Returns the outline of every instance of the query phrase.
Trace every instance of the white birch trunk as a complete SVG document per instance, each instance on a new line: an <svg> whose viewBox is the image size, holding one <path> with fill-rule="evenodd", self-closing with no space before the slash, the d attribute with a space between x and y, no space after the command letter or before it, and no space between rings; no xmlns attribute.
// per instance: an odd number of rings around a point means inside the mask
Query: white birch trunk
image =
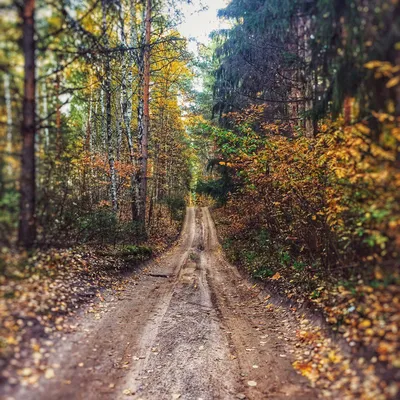
<svg viewBox="0 0 400 400"><path fill-rule="evenodd" d="M4 85L5 97L6 111L7 119L6 142L6 151L8 156L11 156L13 144L12 143L13 130L12 107L11 101L10 82L10 77L8 73L4 73Z"/></svg>
<svg viewBox="0 0 400 400"><path fill-rule="evenodd" d="M43 118L46 118L46 125L44 129L44 143L46 154L49 149L50 143L50 141L49 130L47 126L48 122L47 121L48 111L47 92L47 88L45 80L44 80L41 86L42 96L43 100L42 102Z"/></svg>
<svg viewBox="0 0 400 400"><path fill-rule="evenodd" d="M101 113L101 136L103 151L105 153L107 149L106 143L107 141L107 135L106 120L105 109L104 98L105 92L102 86L100 93Z"/></svg>
<svg viewBox="0 0 400 400"><path fill-rule="evenodd" d="M133 92L132 88L133 80L133 75L132 71L134 58L132 53L133 49L128 52L124 53L123 57L122 70L121 95L121 104L122 116L126 133L129 151L131 161L134 166L135 163L132 133L132 100ZM127 48L127 41L124 26L124 21L125 15L122 1L120 4L120 17L121 21L120 36L122 47ZM131 48L136 46L135 25L134 15L135 9L133 2L131 2L130 34L131 38L130 43Z"/></svg>
<svg viewBox="0 0 400 400"><path fill-rule="evenodd" d="M137 170L137 161L135 156L134 145L132 134L132 121L133 71L132 71L136 53L135 54L133 48L138 48L137 32L136 31L136 6L133 0L130 0L129 44L132 49L123 54L121 92L121 110L128 146L130 161L135 171ZM136 204L139 193L139 189L136 177L136 172L131 175L131 194L132 216L134 222L137 218L137 204ZM127 37L125 31L125 15L123 3L124 2L120 1L120 35L121 43L124 48L128 47Z"/></svg>
<svg viewBox="0 0 400 400"><path fill-rule="evenodd" d="M86 141L87 146L87 150L90 154L90 158L91 157L93 142L92 121L92 105L93 99L92 80L92 76L90 76L90 92L88 110L88 116L86 124L86 134L87 138Z"/></svg>
<svg viewBox="0 0 400 400"><path fill-rule="evenodd" d="M104 90L106 98L105 104L106 112L105 130L108 159L110 174L111 193L112 209L116 214L118 210L117 189L115 163L114 148L112 138L111 91L111 68L109 56L107 53L105 56L105 66L104 70L105 76L105 88ZM109 42L107 30L106 11L106 0L102 0L103 25L105 48L109 49Z"/></svg>
<svg viewBox="0 0 400 400"><path fill-rule="evenodd" d="M147 189L148 152L148 147L150 120L150 113L149 108L150 104L150 73L151 32L152 10L152 0L146 0L144 14L144 39L142 45L139 67L140 86L138 114L138 143L140 155L139 158L140 171L139 176L139 197L138 201L139 211L139 219L141 226L142 233L146 234L146 211Z"/></svg>
<svg viewBox="0 0 400 400"><path fill-rule="evenodd" d="M10 160L12 155L13 147L13 129L12 106L11 102L10 81L10 75L6 72L4 75L4 85L5 95L6 113L7 117L6 136L6 157ZM13 170L11 162L7 162L7 173L11 176Z"/></svg>
<svg viewBox="0 0 400 400"><path fill-rule="evenodd" d="M116 112L116 119L117 139L117 160L120 161L121 159L122 139L122 125L120 121L120 119L122 115L120 107L118 107L119 103L117 98L115 102ZM121 99L122 97L122 92L121 94Z"/></svg>

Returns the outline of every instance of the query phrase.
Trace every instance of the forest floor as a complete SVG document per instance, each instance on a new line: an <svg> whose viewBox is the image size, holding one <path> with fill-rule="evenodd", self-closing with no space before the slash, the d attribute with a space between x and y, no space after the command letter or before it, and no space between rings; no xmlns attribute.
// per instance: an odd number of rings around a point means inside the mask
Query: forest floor
<svg viewBox="0 0 400 400"><path fill-rule="evenodd" d="M31 370L24 374L17 385L3 385L4 398L25 399L114 399L122 398L151 399L309 399L319 398L319 393L311 387L309 381L294 370L295 353L301 345L297 334L304 323L295 317L294 312L288 308L273 308L266 297L224 259L208 209L189 208L181 237L176 246L131 278L122 290L105 292L90 309L83 310L69 322L76 328L70 332L62 332L58 341L54 343L46 358L47 367L38 379L30 380Z"/></svg>
<svg viewBox="0 0 400 400"><path fill-rule="evenodd" d="M293 310L303 327L297 333L300 343L293 366L303 375L308 378L329 397L383 400L400 398L400 279L398 265L378 262L372 267L365 266L352 275L344 273L345 266L322 272L315 268L312 261L296 264L296 258L291 259L290 252L287 260L276 258L277 254L284 255L287 248L271 244L260 233L257 215L243 214L238 220L239 210L234 208L221 208L213 210L220 242L224 250L225 257L245 274L252 277L254 284L270 294L271 307L282 305Z"/></svg>

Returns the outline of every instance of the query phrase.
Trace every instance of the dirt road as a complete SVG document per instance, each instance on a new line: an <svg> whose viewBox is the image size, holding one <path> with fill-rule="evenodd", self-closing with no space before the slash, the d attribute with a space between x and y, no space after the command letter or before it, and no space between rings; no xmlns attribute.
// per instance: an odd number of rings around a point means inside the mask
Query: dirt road
<svg viewBox="0 0 400 400"><path fill-rule="evenodd" d="M212 399L314 399L318 396L292 368L291 359L295 327L286 313L278 320L266 308L262 300L249 287L248 282L239 275L238 271L224 260L208 209L189 208L180 241L170 252L151 264L147 272L138 280L133 280L121 297L113 296L101 304L103 310L97 320L93 314L82 314L76 322L79 326L78 331L68 335L54 349L48 364L55 366L55 378L43 379L38 387L22 389L16 394L15 399L124 399L128 398L148 400L179 399L207 400Z"/></svg>

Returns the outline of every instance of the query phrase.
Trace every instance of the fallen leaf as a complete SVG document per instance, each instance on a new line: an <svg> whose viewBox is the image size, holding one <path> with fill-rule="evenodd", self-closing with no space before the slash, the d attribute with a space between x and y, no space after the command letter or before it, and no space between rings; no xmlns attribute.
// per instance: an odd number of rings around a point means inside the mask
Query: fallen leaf
<svg viewBox="0 0 400 400"><path fill-rule="evenodd" d="M26 377L31 376L33 372L31 368L24 368L20 371L20 375Z"/></svg>
<svg viewBox="0 0 400 400"><path fill-rule="evenodd" d="M273 280L277 280L281 279L281 276L279 272L276 273L269 279Z"/></svg>
<svg viewBox="0 0 400 400"><path fill-rule="evenodd" d="M53 379L55 377L55 373L53 369L51 368L47 368L49 369L46 369L44 376L47 379Z"/></svg>

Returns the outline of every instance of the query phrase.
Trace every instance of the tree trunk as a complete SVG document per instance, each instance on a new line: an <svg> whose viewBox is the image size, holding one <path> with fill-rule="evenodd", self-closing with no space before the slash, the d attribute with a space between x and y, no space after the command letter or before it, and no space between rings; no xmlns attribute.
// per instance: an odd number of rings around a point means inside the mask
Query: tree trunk
<svg viewBox="0 0 400 400"><path fill-rule="evenodd" d="M42 84L42 96L43 100L42 101L43 113L42 120L47 122L48 112L47 91L46 81L44 80ZM49 148L50 143L49 130L47 126L44 129L44 144L46 155Z"/></svg>
<svg viewBox="0 0 400 400"><path fill-rule="evenodd" d="M150 52L151 30L151 22L152 0L146 0L145 19L145 35L142 54L143 54L143 59L139 66L140 85L142 86L140 91L138 113L138 126L139 124L138 141L140 154L139 161L139 190L137 202L138 202L138 217L140 226L140 230L144 233L146 232L146 210L147 188L148 145L150 118L149 108L150 88Z"/></svg>
<svg viewBox="0 0 400 400"><path fill-rule="evenodd" d="M36 133L35 118L35 61L34 18L35 0L24 0L22 12L23 28L22 48L24 56L24 91L22 117L22 126L21 130L22 136L21 167L20 196L19 238L19 243L26 248L31 248L34 244L36 239L35 194L35 137Z"/></svg>
<svg viewBox="0 0 400 400"><path fill-rule="evenodd" d="M308 39L310 35L311 27L311 20L310 16L305 16L303 24L304 24L304 28L302 44L304 47L304 60L305 68L304 72L305 86L304 95L306 99L305 102L305 135L310 138L314 138L314 127L312 114L313 108L314 89L313 86L314 82L313 75L312 71L310 67L312 60L312 50L309 43Z"/></svg>
<svg viewBox="0 0 400 400"><path fill-rule="evenodd" d="M133 145L132 130L132 100L133 92L132 88L133 80L133 74L132 70L133 66L134 58L131 50L123 55L121 89L121 108L122 118L127 139L130 161L135 171L136 167L136 159ZM135 9L135 5L133 1L130 2L130 46L133 48L137 47L137 41L135 21L136 20ZM132 220L134 224L137 219L136 194L136 173L133 171L130 181L131 189L131 202ZM122 2L119 3L121 25L120 29L121 44L125 49L127 46L127 40L124 27L124 20L125 16Z"/></svg>
<svg viewBox="0 0 400 400"><path fill-rule="evenodd" d="M92 148L93 139L92 128L92 104L93 100L92 85L92 79L90 76L90 94L88 108L88 115L86 125L86 133L85 146L85 150L89 153L91 158Z"/></svg>
<svg viewBox="0 0 400 400"><path fill-rule="evenodd" d="M4 86L5 98L6 110L7 120L6 143L6 157L11 159L13 147L12 139L13 133L12 105L11 103L10 80L10 76L7 71L4 75ZM7 172L11 177L12 171L12 164L8 162Z"/></svg>
<svg viewBox="0 0 400 400"><path fill-rule="evenodd" d="M60 158L62 153L62 145L61 124L61 111L60 90L60 73L57 73L56 78L56 82L55 86L56 90L56 152L57 158Z"/></svg>
<svg viewBox="0 0 400 400"><path fill-rule="evenodd" d="M41 147L41 129L38 125L35 137L35 165L36 173L35 171L36 177L36 191L39 193L40 189L41 165L40 153ZM40 75L40 64L36 64L35 73L35 101L36 109L40 117L41 104L39 89L38 78Z"/></svg>
<svg viewBox="0 0 400 400"><path fill-rule="evenodd" d="M351 124L352 112L352 99L348 96L346 96L344 100L344 122L345 126L349 126Z"/></svg>
<svg viewBox="0 0 400 400"><path fill-rule="evenodd" d="M112 210L116 213L118 212L117 190L114 148L112 138L112 122L111 99L111 69L109 55L105 54L105 61L104 69L105 75L105 89L106 127L106 139L108 159L110 174L110 178ZM107 30L106 13L106 0L102 0L103 22L103 31L106 50L109 47L109 43Z"/></svg>
<svg viewBox="0 0 400 400"><path fill-rule="evenodd" d="M103 87L101 87L100 94L100 108L101 116L100 120L101 124L101 133L102 147L102 151L105 153L107 150L106 144L107 138L106 140L107 135L106 124L105 112L104 95L105 95Z"/></svg>
<svg viewBox="0 0 400 400"><path fill-rule="evenodd" d="M121 161L122 140L122 130L123 128L120 120L122 116L119 105L119 100L121 100L117 98L118 94L116 94L115 106L116 110L115 115L115 119L117 135L116 152L116 157L117 161ZM122 95L121 93L121 97L122 99Z"/></svg>

